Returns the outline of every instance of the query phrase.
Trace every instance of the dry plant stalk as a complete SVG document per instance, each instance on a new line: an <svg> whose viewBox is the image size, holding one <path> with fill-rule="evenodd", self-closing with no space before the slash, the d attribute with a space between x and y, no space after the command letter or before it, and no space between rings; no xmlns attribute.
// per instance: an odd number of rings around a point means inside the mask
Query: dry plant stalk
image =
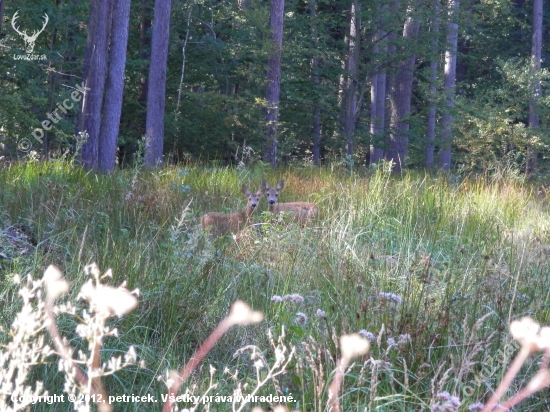
<svg viewBox="0 0 550 412"><path fill-rule="evenodd" d="M201 362L205 355L209 353L214 346L227 331L234 325L247 325L260 322L263 318L263 314L257 311L253 311L248 305L241 301L237 301L233 305L228 316L224 318L208 338L204 341L191 358L178 374L171 373L171 378L169 382L168 394L167 399L163 407L163 412L171 412L173 404L178 392L182 385Z"/></svg>
<svg viewBox="0 0 550 412"><path fill-rule="evenodd" d="M513 321L510 325L510 332L513 338L519 342L521 346L520 350L507 372L492 396L483 408L482 412L502 411L508 411L531 395L550 385L550 371L549 367L550 359L550 327L542 327L532 319L528 317L525 317L520 320ZM526 386L519 391L502 404L499 404L500 400L504 395L522 366L531 354L535 353L543 351L543 356L539 370Z"/></svg>
<svg viewBox="0 0 550 412"><path fill-rule="evenodd" d="M23 300L23 306L15 318L8 332L10 339L2 348L0 352L0 411L14 411L23 410L31 404L30 399L48 395L48 391L44 390L42 381L36 381L33 389L26 381L33 365L45 363L47 358L55 352L45 342L45 335L41 333L45 322L44 302L41 298L42 292L42 281L34 281L29 275L25 284L20 288L19 293ZM19 275L14 278L16 284L20 283Z"/></svg>
<svg viewBox="0 0 550 412"><path fill-rule="evenodd" d="M260 376L260 369L267 366L267 362L262 354L259 360L255 364L257 375L257 382L253 391L246 396L243 396L242 387L240 384L235 390L233 394L232 412L241 412L248 403L247 399L254 397L262 386L263 387L270 379L278 391L282 392L279 384L276 379L276 377L284 373L287 369L288 365L292 359L295 353L295 347L293 347L288 354L288 347L284 345L284 328L283 333L279 338L276 345L269 331L269 335L270 341L275 353L276 362L268 369L267 375L262 380ZM243 348L237 352L234 356L246 349L253 349L256 354L259 349L255 347L249 346L247 348ZM286 410L286 406L278 405L275 410ZM242 399L240 406L237 408L238 405L236 399Z"/></svg>
<svg viewBox="0 0 550 412"><path fill-rule="evenodd" d="M349 335L343 335L340 339L341 358L338 362L334 377L329 386L328 397L328 403L331 412L341 412L341 409L339 399L339 392L343 381L345 369L349 363L354 357L366 354L370 350L370 345L369 341L358 334L351 334Z"/></svg>
<svg viewBox="0 0 550 412"><path fill-rule="evenodd" d="M47 357L54 353L59 356L59 370L65 374L65 391L70 395L76 395L72 406L78 411L87 412L91 410L90 401L97 402L99 412L111 411L112 407L107 401L107 397L101 381L101 377L115 372L128 365L136 362L136 353L132 346L124 356L124 361L119 357L110 358L104 365L100 364L99 350L105 336L117 335L117 330L106 327L106 320L113 315L121 317L137 306L137 298L122 286L115 288L101 284L98 267L94 264L85 268L86 273L93 275L96 283L90 281L82 287L80 294L89 304L89 309L84 309L80 317L84 321L77 326L76 332L88 342L89 355L80 351L76 361L73 357L74 351L58 330L55 316L60 313L75 314L77 310L70 304L55 305L55 300L69 291L69 285L63 278L61 271L56 266L49 266L41 280L34 280L28 276L26 285L19 290L25 304L11 327L12 340L6 347L7 351L0 352L0 364L2 371L0 375L0 386L9 391L0 393L0 409L8 411L25 409L33 398L48 395L41 382L37 382L34 391L27 383L26 378L31 366L45 361ZM52 340L55 352L44 341L44 329L48 332ZM28 400L21 403L13 401L13 395L22 395ZM13 404L7 405L5 397L9 395ZM46 291L45 299L42 298L44 287ZM17 361L17 367L13 367L13 361ZM84 372L79 365L85 365ZM109 270L105 276L112 275Z"/></svg>

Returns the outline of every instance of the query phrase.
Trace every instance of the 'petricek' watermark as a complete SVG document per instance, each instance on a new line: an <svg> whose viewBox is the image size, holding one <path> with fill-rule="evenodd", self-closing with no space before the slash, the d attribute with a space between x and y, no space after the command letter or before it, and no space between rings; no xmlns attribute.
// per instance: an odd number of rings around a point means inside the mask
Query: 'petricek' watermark
<svg viewBox="0 0 550 412"><path fill-rule="evenodd" d="M71 99L68 98L63 100L63 102L56 105L56 109L51 112L46 114L46 116L49 120L46 119L41 122L41 128L37 128L31 133L35 140L42 144L43 144L44 130L48 131L63 118L62 117L59 112L63 114L67 114L69 110L74 107L74 102L79 102L89 89L91 88L85 87L84 82L81 84L75 84L75 90L71 94ZM32 147L32 141L28 138L24 138L19 140L17 145L19 150L26 152L30 151Z"/></svg>
<svg viewBox="0 0 550 412"><path fill-rule="evenodd" d="M492 388L491 379L496 375L501 373L515 353L519 350L520 346L517 342L512 341L503 348L505 349L499 349L496 354L485 358L482 362L482 369L474 375L474 379L462 388L464 396L469 396L475 392L475 388L484 387Z"/></svg>

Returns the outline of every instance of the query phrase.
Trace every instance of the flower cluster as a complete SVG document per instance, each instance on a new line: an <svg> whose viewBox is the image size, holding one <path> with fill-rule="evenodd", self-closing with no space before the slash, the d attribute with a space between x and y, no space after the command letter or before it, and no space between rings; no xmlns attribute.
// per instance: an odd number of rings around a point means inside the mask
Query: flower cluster
<svg viewBox="0 0 550 412"><path fill-rule="evenodd" d="M380 292L379 294L379 298L384 301L388 301L393 302L397 304L401 304L402 302L402 298L399 296L393 293L389 292Z"/></svg>
<svg viewBox="0 0 550 412"><path fill-rule="evenodd" d="M437 394L437 396L439 403L431 407L431 412L457 412L461 406L461 402L459 398L455 396L451 396L448 392L442 392Z"/></svg>
<svg viewBox="0 0 550 412"><path fill-rule="evenodd" d="M528 317L525 317L520 320L513 321L510 325L510 332L513 338L518 341L521 345L526 347L531 351L541 351L550 349L550 327L542 327L532 319Z"/></svg>
<svg viewBox="0 0 550 412"><path fill-rule="evenodd" d="M371 332L364 329L360 329L362 330L359 330L358 334L369 341L372 345L376 340L376 336Z"/></svg>
<svg viewBox="0 0 550 412"><path fill-rule="evenodd" d="M305 299L302 295L295 293L293 294L289 294L284 296L274 295L272 296L271 301L276 303L280 303L284 301L289 302L296 304L303 304Z"/></svg>

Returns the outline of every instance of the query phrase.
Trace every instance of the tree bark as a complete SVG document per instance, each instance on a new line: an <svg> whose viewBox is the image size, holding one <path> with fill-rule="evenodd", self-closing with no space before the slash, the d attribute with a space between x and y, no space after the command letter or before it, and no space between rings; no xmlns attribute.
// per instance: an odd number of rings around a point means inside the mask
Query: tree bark
<svg viewBox="0 0 550 412"><path fill-rule="evenodd" d="M90 17L88 27L87 45L83 71L85 94L82 98L77 131L81 133L87 133L88 137L82 148L82 160L84 167L88 170L98 168L99 134L100 130L102 105L108 54L108 41L109 37L112 0L92 0L90 7Z"/></svg>
<svg viewBox="0 0 550 412"><path fill-rule="evenodd" d="M529 111L529 128L533 130L538 128L540 123L538 112L538 99L540 99L542 92L540 79L538 79L538 74L541 69L542 32L543 0L534 0L533 7L532 49L531 50L531 69L535 79L532 85L532 96L530 100ZM532 147L528 146L527 150L526 167L525 171L526 175L530 175L535 171L537 162L537 151Z"/></svg>
<svg viewBox="0 0 550 412"><path fill-rule="evenodd" d="M387 61L391 62L395 60L395 56L397 49L396 44L397 34L397 30L395 27L395 16L399 15L400 0L388 0L390 10L388 14L387 28L389 32L387 36ZM391 126L392 98L394 89L396 73L397 70L390 66L386 72L386 85L384 119L384 129L387 133ZM389 145L389 138L385 141L386 149ZM388 153L383 153L385 159L387 154ZM394 16L392 20L390 17Z"/></svg>
<svg viewBox="0 0 550 412"><path fill-rule="evenodd" d="M272 0L270 14L271 42L272 49L270 51L267 65L266 86L266 138L264 150L264 160L270 163L274 168L277 167L277 160L278 140L277 136L278 128L281 75L282 47L284 16L284 0Z"/></svg>
<svg viewBox="0 0 550 412"><path fill-rule="evenodd" d="M374 56L380 56L377 60L376 74L371 78L371 121L370 130L373 140L370 147L369 158L369 163L376 164L382 159L384 154L383 150L380 146L381 136L383 136L385 127L386 81L386 70L381 68L386 56L386 44L379 44L386 35L386 32L382 29L383 25L381 18L379 18L376 33L373 39L374 44L373 49Z"/></svg>
<svg viewBox="0 0 550 412"><path fill-rule="evenodd" d="M437 88L438 54L439 12L439 0L434 0L434 11L431 30L432 28L432 42L430 68L430 79L429 94L430 104L428 114L426 156L426 168L429 170L433 169L434 165L434 144L436 132L436 107L435 103Z"/></svg>
<svg viewBox="0 0 550 412"><path fill-rule="evenodd" d="M360 6L358 0L354 0L351 6L351 16L349 30L349 45L348 49L346 89L345 97L346 101L345 106L344 129L344 133L346 140L346 154L350 162L354 152L354 148L355 144L354 139L357 111L357 98L358 68L360 49L360 20L359 16L360 10Z"/></svg>
<svg viewBox="0 0 550 412"><path fill-rule="evenodd" d="M442 115L441 146L438 162L441 170L446 172L450 171L451 161L452 133L451 129L453 116L450 112L454 106L456 75L458 31L458 22L459 0L451 0L449 6L449 16L450 20L448 24L448 30L446 38L447 44L447 50L445 56L444 94L446 99L447 112Z"/></svg>
<svg viewBox="0 0 550 412"><path fill-rule="evenodd" d="M392 110L391 109L390 131L389 146L385 156L387 160L393 162L393 170L398 173L403 169L405 158L408 152L408 138L409 124L403 121L410 113L412 92L413 74L416 58L416 53L412 51L409 58L400 62L398 72L395 78L394 90L391 96ZM412 40L418 35L419 29L419 23L413 16L409 16L406 21L403 32L403 38L411 40L408 44L412 44ZM409 8L409 13L414 13L413 5L415 6L420 3L416 0Z"/></svg>
<svg viewBox="0 0 550 412"><path fill-rule="evenodd" d="M131 0L114 0L110 47L109 62L109 73L108 73L103 111L103 117L101 125L101 131L99 139L99 170L105 173L110 173L115 169L117 144L123 99L125 64L128 39L128 32Z"/></svg>
<svg viewBox="0 0 550 412"><path fill-rule="evenodd" d="M162 163L164 135L164 122L166 83L167 61L168 55L171 0L156 0L155 3L151 50L151 59L148 80L147 109L146 120L145 151L144 165L147 167L159 167Z"/></svg>
<svg viewBox="0 0 550 412"><path fill-rule="evenodd" d="M142 0L141 3L140 36L140 41L139 52L140 58L150 62L151 37L149 31L151 28L152 0ZM140 79L140 88L138 101L145 106L148 92L147 87L147 82L148 80L147 75L148 71L144 69L142 77Z"/></svg>
<svg viewBox="0 0 550 412"><path fill-rule="evenodd" d="M55 84L57 83L57 79L59 75L55 71L51 71L48 75L49 93L48 98L49 104L48 113L52 113L54 109L55 97ZM43 156L46 161L49 157L50 147L50 134L48 130L44 130L43 149ZM57 33L57 27L53 30L50 42L50 49L53 50L56 43ZM0 11L0 27L3 17L3 11ZM59 6L59 1L56 1L56 5ZM0 9L3 7L0 5ZM1 27L0 32L1 34Z"/></svg>
<svg viewBox="0 0 550 412"><path fill-rule="evenodd" d="M48 107L48 113L52 113L54 109L54 105L55 101L54 96L55 93L56 73L52 71L48 76L49 91L48 102L49 100ZM50 135L49 130L44 130L43 147L42 151L44 159L48 160L50 149Z"/></svg>
<svg viewBox="0 0 550 412"><path fill-rule="evenodd" d="M187 25L186 32L184 40L182 47L182 65L181 69L180 80L178 90L178 94L175 112L174 121L177 123L180 106L184 79L185 78L186 54L187 45L189 38L191 17L193 8L189 7L187 19Z"/></svg>
<svg viewBox="0 0 550 412"><path fill-rule="evenodd" d="M320 152L321 130L321 123L319 102L318 104L317 100L314 104L312 125L313 145L313 162L316 166L320 166ZM317 4L316 0L310 0L309 6L311 19L313 20L312 29L312 41L316 44L318 40L318 27L315 21L317 14ZM312 59L312 81L314 90L317 91L320 83L319 70L319 60L315 55Z"/></svg>
<svg viewBox="0 0 550 412"><path fill-rule="evenodd" d="M1 36L3 21L5 6L5 0L0 0L0 34Z"/></svg>

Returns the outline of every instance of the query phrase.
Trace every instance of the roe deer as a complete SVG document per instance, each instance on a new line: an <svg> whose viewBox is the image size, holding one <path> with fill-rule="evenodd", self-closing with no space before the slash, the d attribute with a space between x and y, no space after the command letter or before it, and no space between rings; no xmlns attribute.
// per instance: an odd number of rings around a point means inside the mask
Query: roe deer
<svg viewBox="0 0 550 412"><path fill-rule="evenodd" d="M211 212L207 213L201 217L201 224L204 230L210 227L210 236L213 237L222 236L231 232L234 233L239 231L245 227L250 217L257 206L264 192L263 186L255 193L251 193L247 187L243 184L242 188L242 192L247 199L247 206L243 211L225 214L223 213Z"/></svg>
<svg viewBox="0 0 550 412"><path fill-rule="evenodd" d="M268 204L268 210L272 213L276 215L283 211L293 212L294 216L293 220L300 222L303 226L307 220L318 216L320 210L313 203L303 202L277 203L277 200L280 192L284 186L284 180L282 179L279 181L276 187L270 187L268 183L263 179L264 190L266 193Z"/></svg>

